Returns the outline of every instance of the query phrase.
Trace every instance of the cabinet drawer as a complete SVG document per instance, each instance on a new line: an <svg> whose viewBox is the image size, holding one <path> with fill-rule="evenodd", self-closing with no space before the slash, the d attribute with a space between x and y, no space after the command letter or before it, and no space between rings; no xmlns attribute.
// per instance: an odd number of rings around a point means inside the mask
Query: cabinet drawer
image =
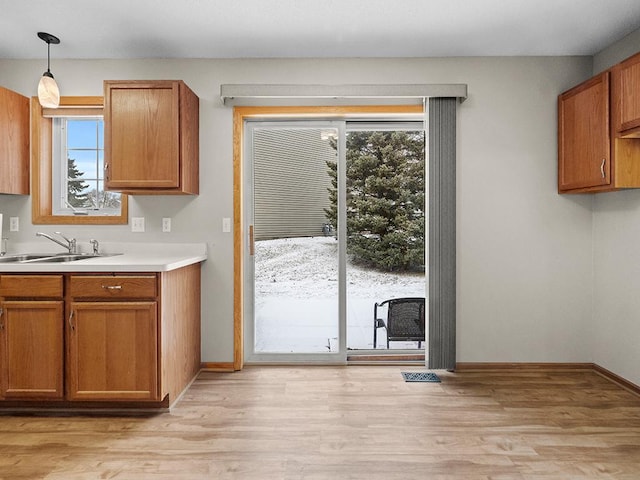
<svg viewBox="0 0 640 480"><path fill-rule="evenodd" d="M63 296L63 275L0 275L0 296L5 297L19 297L59 298Z"/></svg>
<svg viewBox="0 0 640 480"><path fill-rule="evenodd" d="M157 280L155 275L125 276L77 276L75 275L70 277L70 283L69 285L71 298L153 298L157 296Z"/></svg>

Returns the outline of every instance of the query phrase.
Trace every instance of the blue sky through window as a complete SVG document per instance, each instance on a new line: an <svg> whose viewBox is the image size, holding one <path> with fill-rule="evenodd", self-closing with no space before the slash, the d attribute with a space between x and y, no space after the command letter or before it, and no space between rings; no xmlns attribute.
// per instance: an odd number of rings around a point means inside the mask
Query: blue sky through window
<svg viewBox="0 0 640 480"><path fill-rule="evenodd" d="M78 178L88 179L98 179L103 168L104 162L104 136L103 129L104 123L102 119L74 119L67 122L67 147L69 158L74 159L77 167L84 174Z"/></svg>

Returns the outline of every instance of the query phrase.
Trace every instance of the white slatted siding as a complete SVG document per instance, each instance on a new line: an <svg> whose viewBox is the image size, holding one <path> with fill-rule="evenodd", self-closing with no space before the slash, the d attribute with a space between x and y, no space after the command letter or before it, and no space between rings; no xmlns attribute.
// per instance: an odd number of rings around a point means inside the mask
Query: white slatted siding
<svg viewBox="0 0 640 480"><path fill-rule="evenodd" d="M322 227L327 222L324 211L330 205L328 189L331 185L326 164L327 160L336 161L336 153L327 140L321 140L321 129L257 128L254 132L254 233L256 240L278 238L318 236L323 234Z"/></svg>

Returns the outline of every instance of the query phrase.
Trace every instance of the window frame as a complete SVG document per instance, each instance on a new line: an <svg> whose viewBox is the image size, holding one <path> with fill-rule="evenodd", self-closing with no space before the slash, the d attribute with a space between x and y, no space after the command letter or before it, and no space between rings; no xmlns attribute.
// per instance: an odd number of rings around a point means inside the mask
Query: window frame
<svg viewBox="0 0 640 480"><path fill-rule="evenodd" d="M128 224L128 195L122 194L120 215L105 216L101 215L88 216L70 215L54 215L52 207L53 194L52 119L45 117L44 110L36 97L32 97L31 102L32 136L31 134L32 148L31 168L32 178L32 224L39 224L102 225ZM102 109L105 103L102 96L60 97L60 109L69 109L70 116L72 110L78 110L90 108L97 109Z"/></svg>

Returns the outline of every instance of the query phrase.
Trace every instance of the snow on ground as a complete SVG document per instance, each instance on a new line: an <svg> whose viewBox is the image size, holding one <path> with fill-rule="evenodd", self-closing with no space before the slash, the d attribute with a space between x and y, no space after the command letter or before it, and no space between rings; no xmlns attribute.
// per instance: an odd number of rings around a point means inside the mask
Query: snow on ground
<svg viewBox="0 0 640 480"><path fill-rule="evenodd" d="M336 350L338 333L338 285L337 240L332 237L309 237L257 241L255 245L255 284L256 352L327 352ZM347 267L347 344L349 349L368 349L373 347L373 304L391 298L414 296L424 297L426 290L424 274L409 274L387 273L355 266L348 262ZM393 342L391 348L416 348L416 342ZM386 348L385 329L379 329L377 346Z"/></svg>

